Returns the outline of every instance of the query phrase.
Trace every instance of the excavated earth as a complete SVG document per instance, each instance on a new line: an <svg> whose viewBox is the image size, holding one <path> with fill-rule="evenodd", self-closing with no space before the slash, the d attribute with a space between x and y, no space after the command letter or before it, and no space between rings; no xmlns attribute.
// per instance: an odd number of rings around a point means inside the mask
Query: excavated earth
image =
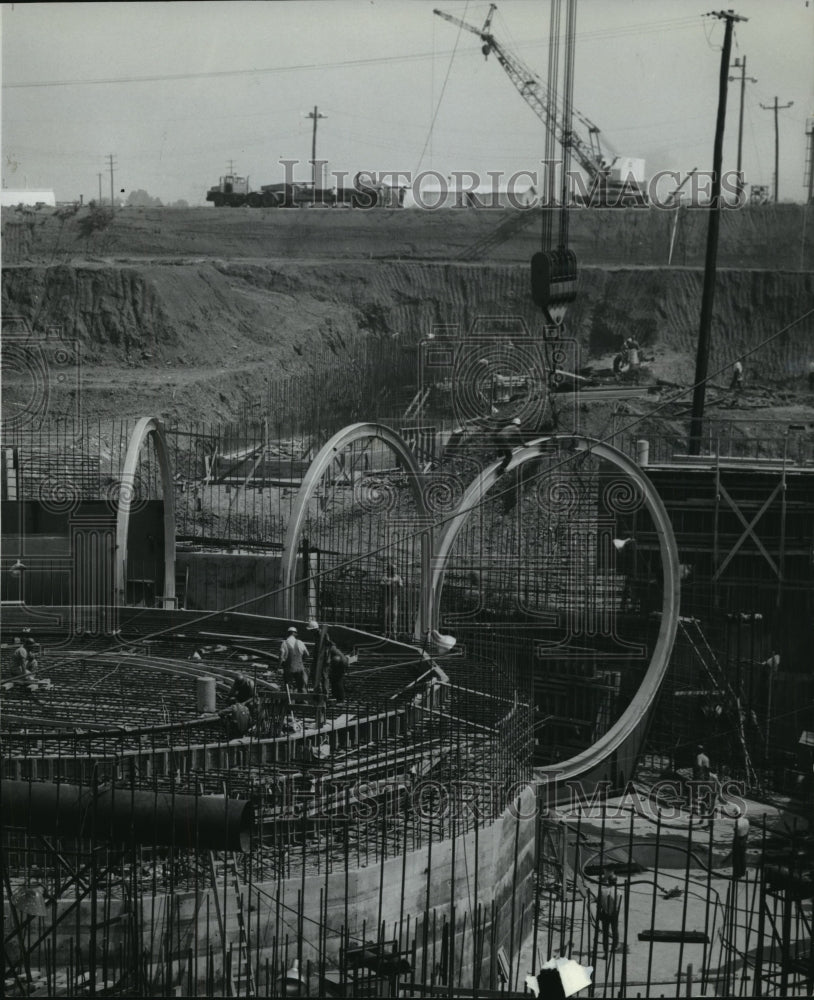
<svg viewBox="0 0 814 1000"><path fill-rule="evenodd" d="M62 336L81 361L81 412L93 417L159 415L175 422L228 419L261 394L266 383L382 339L408 351L439 326L457 326L463 333L482 317L522 317L533 334L540 331L540 316L529 296L528 261L539 245L540 213L500 211L124 209L109 217L82 210L2 211L2 308L6 337L28 324L40 340ZM700 310L708 214L701 210L578 210L571 215L571 243L580 264L578 296L566 317L567 335L578 342L581 367L606 370L624 335L634 334L652 360L652 376L670 389L691 384ZM745 393L725 403L729 417L773 416L814 424L814 394L807 389L808 366L814 356L814 212L801 206L780 204L723 213L713 316L710 367L713 385L724 387L733 357L747 351ZM48 403L54 413L74 411L76 387L70 378L54 384ZM27 383L4 371L4 407L18 403Z"/></svg>

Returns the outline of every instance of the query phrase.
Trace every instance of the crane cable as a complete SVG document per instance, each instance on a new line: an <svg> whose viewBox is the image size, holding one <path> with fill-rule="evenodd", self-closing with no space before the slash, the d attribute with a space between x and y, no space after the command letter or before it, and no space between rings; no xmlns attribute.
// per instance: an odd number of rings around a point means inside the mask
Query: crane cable
<svg viewBox="0 0 814 1000"><path fill-rule="evenodd" d="M544 123L545 131L546 187L543 215L542 236L542 249L544 253L552 249L553 222L552 211L555 200L555 189L556 171L554 165L554 158L556 150L556 131L558 108L558 77L560 22L561 0L552 0L550 14L548 67L546 101L547 99L547 119Z"/></svg>
<svg viewBox="0 0 814 1000"><path fill-rule="evenodd" d="M462 25L459 25L454 47L452 51L444 80L432 119L430 123L428 133L423 147L413 177L417 176L420 170L423 159L429 144L432 138L434 127L441 105L450 75L454 59L456 54L462 31ZM465 19L469 4L469 0L467 0L467 5L464 14Z"/></svg>
<svg viewBox="0 0 814 1000"><path fill-rule="evenodd" d="M576 8L577 0L568 0L565 39L565 59L564 63L562 128L563 134L563 158L561 176L561 195L559 249L564 252L568 249L569 221L570 177L572 146L573 99L575 46Z"/></svg>

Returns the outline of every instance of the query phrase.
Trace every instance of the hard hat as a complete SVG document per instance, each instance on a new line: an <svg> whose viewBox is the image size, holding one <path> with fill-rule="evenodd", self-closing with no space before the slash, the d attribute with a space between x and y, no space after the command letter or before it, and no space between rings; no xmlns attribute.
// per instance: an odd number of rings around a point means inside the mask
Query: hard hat
<svg viewBox="0 0 814 1000"><path fill-rule="evenodd" d="M287 633L290 634L297 634L297 630L296 627L292 626L288 628Z"/></svg>
<svg viewBox="0 0 814 1000"><path fill-rule="evenodd" d="M522 423L519 417L516 417L512 419L511 423L518 426Z"/></svg>
<svg viewBox="0 0 814 1000"><path fill-rule="evenodd" d="M310 619L307 624L307 630L318 630L319 626L318 622L314 619Z"/></svg>

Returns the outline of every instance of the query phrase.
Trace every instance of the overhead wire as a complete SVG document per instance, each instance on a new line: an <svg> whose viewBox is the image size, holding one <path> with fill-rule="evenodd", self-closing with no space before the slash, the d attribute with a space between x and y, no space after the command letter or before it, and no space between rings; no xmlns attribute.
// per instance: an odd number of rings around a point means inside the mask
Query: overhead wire
<svg viewBox="0 0 814 1000"><path fill-rule="evenodd" d="M447 70L433 116L430 123L428 133L423 147L414 173L418 174L427 148L432 138L435 124L447 86L463 28L459 24L454 47L451 54Z"/></svg>
<svg viewBox="0 0 814 1000"><path fill-rule="evenodd" d="M82 79L78 78L7 82L2 84L2 90L27 89L72 86L86 86L167 82L201 79L215 79L320 70L337 69L432 60L441 55L455 55L455 49L439 52L423 52L400 55L396 54L350 60L343 60L226 70L203 70L184 73L113 76ZM579 39L620 37L627 34L636 35L683 29L696 26L697 16L665 20L664 22L641 22L643 24L576 32ZM547 40L519 44L521 49L538 48L547 44Z"/></svg>

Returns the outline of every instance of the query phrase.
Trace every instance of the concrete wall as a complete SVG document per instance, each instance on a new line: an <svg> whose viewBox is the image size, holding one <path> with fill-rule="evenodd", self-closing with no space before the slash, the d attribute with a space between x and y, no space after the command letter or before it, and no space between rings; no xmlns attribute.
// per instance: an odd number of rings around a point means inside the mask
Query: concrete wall
<svg viewBox="0 0 814 1000"><path fill-rule="evenodd" d="M328 968L337 967L346 919L351 945L377 939L377 929L383 922L385 940L397 940L404 951L417 941L415 972L417 980L438 977L445 927L454 922L448 955L455 985L497 987L496 953L502 946L511 960L532 929L536 826L534 789L528 785L496 821L466 835L401 853L379 865L353 867L346 873L341 860L330 874L298 876L285 880L242 885L249 905L244 905L253 960L272 960L276 948L297 956L297 926L303 926L303 963L318 960L321 927ZM225 941L238 951L237 898L230 879L225 889L222 862L216 862L217 890L183 891L151 897L151 878L144 878L142 946L155 964L171 961L178 976L190 949L197 949L197 979L206 976L206 955L211 947L219 967L224 946L217 920L217 906L225 916ZM67 962L71 940L86 954L91 930L91 905L85 898L48 941L56 946L57 963ZM127 922L114 920L125 909L118 900L97 908L97 921L109 920L109 947L114 950L128 930ZM167 956L165 935L171 927L172 946ZM61 913L70 907L70 897L57 907ZM302 901L303 921L297 919ZM7 902L6 921L11 921ZM512 970L514 976L527 970Z"/></svg>

